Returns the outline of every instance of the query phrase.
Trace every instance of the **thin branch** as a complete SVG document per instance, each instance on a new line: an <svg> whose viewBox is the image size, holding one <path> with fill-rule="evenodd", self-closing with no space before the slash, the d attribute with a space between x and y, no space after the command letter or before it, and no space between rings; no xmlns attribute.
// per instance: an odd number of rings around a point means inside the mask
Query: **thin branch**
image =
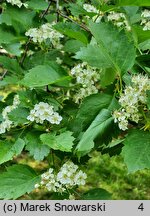
<svg viewBox="0 0 150 216"><path fill-rule="evenodd" d="M48 85L46 85L46 92L49 93L51 92L49 89Z"/></svg>
<svg viewBox="0 0 150 216"><path fill-rule="evenodd" d="M5 69L3 73L1 77L0 75L0 81L2 81L3 80L5 76L8 71L6 70Z"/></svg>
<svg viewBox="0 0 150 216"><path fill-rule="evenodd" d="M40 18L43 19L44 17L48 12L51 5L52 1L49 1L48 7L46 9L41 15Z"/></svg>
<svg viewBox="0 0 150 216"><path fill-rule="evenodd" d="M23 63L26 57L28 49L29 49L29 45L32 39L33 38L29 38L29 39L26 44L25 46L25 50L23 55L20 61L20 64L24 64ZM43 19L44 17L48 12L51 5L52 1L50 0L48 6L45 11L41 14L40 18Z"/></svg>
<svg viewBox="0 0 150 216"><path fill-rule="evenodd" d="M24 61L26 57L27 53L27 52L29 48L28 46L32 39L33 38L29 38L25 46L25 50L23 55L19 63L22 64L23 64Z"/></svg>
<svg viewBox="0 0 150 216"><path fill-rule="evenodd" d="M59 11L58 13L59 9L59 0L56 0L56 13L57 15L56 22L59 22Z"/></svg>
<svg viewBox="0 0 150 216"><path fill-rule="evenodd" d="M87 28L87 26L83 24L81 24L79 23L74 20L66 15L62 13L58 10L59 15L65 18L74 23L78 25L83 29L89 32L91 31Z"/></svg>

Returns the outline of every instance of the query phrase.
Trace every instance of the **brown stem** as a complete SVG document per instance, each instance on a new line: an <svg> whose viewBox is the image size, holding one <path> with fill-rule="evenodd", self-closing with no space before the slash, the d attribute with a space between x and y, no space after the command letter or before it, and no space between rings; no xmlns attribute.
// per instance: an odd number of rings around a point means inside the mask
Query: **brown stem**
<svg viewBox="0 0 150 216"><path fill-rule="evenodd" d="M28 46L32 39L33 38L29 38L25 46L25 50L23 55L20 61L21 66L22 65L26 57L27 53L29 47Z"/></svg>
<svg viewBox="0 0 150 216"><path fill-rule="evenodd" d="M59 0L56 0L56 13L57 15L56 22L59 22L59 11L58 13L59 9Z"/></svg>
<svg viewBox="0 0 150 216"><path fill-rule="evenodd" d="M73 20L73 19L62 13L58 10L59 15L65 18L78 25L83 29L89 32L91 31L87 28L88 27L83 24L81 24Z"/></svg>
<svg viewBox="0 0 150 216"><path fill-rule="evenodd" d="M49 1L48 7L46 9L41 15L40 18L43 19L48 12L51 5L52 1Z"/></svg>
<svg viewBox="0 0 150 216"><path fill-rule="evenodd" d="M8 71L6 70L5 69L3 73L1 77L0 75L0 81L2 81Z"/></svg>
<svg viewBox="0 0 150 216"><path fill-rule="evenodd" d="M48 85L46 85L46 92L50 93L51 91L49 89Z"/></svg>
<svg viewBox="0 0 150 216"><path fill-rule="evenodd" d="M23 55L20 61L20 64L24 64L23 63L26 57L27 52L29 48L29 46L28 48L30 41L31 43L32 38L30 38L27 42L25 46L25 50ZM53 1L49 1L48 7L46 9L41 15L40 18L43 19L46 14L47 14L52 2Z"/></svg>

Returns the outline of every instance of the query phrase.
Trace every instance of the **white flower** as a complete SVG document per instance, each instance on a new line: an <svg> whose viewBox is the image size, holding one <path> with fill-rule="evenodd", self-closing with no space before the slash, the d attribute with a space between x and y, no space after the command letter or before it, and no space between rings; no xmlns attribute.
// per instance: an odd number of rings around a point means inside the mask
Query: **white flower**
<svg viewBox="0 0 150 216"><path fill-rule="evenodd" d="M69 175L68 177L68 173L61 171L63 172L59 172L57 175L57 182L58 180L61 184L68 185L69 183L69 186L72 182L71 178L70 177Z"/></svg>
<svg viewBox="0 0 150 216"><path fill-rule="evenodd" d="M143 30L145 31L150 30L150 10L146 9L142 12L141 16L142 20L141 21L141 25L143 26Z"/></svg>
<svg viewBox="0 0 150 216"><path fill-rule="evenodd" d="M17 108L17 107L20 103L19 95L15 95L13 101L13 107L16 108Z"/></svg>
<svg viewBox="0 0 150 216"><path fill-rule="evenodd" d="M96 9L93 5L89 4L83 4L83 6L84 10L85 10L90 13L95 13L96 15L92 17L92 20L97 23L101 22L101 20L103 16L103 12L98 10L99 9ZM87 14L86 18L89 19L90 18Z"/></svg>
<svg viewBox="0 0 150 216"><path fill-rule="evenodd" d="M78 91L76 94L74 94L73 98L75 102L76 103L77 103L85 97L90 96L88 95L94 94L98 92L98 88L99 86L96 87L95 84L99 81L100 77L100 70L98 70L95 68L88 65L86 65L88 64L84 62L82 63L77 65L71 69L70 73L76 78L76 82L82 85L82 86Z"/></svg>
<svg viewBox="0 0 150 216"><path fill-rule="evenodd" d="M0 125L0 134L2 134L6 132L6 128L4 124L3 125L3 121Z"/></svg>
<svg viewBox="0 0 150 216"><path fill-rule="evenodd" d="M49 118L49 121L53 124L60 124L61 120L62 122L62 117L56 112L52 113L54 114Z"/></svg>
<svg viewBox="0 0 150 216"><path fill-rule="evenodd" d="M127 125L128 127L128 121L126 120L122 120L124 121L120 121L119 124L119 128L124 131L128 129Z"/></svg>
<svg viewBox="0 0 150 216"><path fill-rule="evenodd" d="M150 21L149 21L147 22L146 22L144 27L143 28L144 31L150 30Z"/></svg>
<svg viewBox="0 0 150 216"><path fill-rule="evenodd" d="M114 25L118 26L119 27L125 27L127 31L130 31L131 29L131 27L130 27L128 22L124 14L122 13L120 13L112 11L108 13L107 17L108 21L112 21Z"/></svg>
<svg viewBox="0 0 150 216"><path fill-rule="evenodd" d="M150 10L146 9L142 12L141 17L147 18L150 18Z"/></svg>
<svg viewBox="0 0 150 216"><path fill-rule="evenodd" d="M56 192L57 190L57 183L53 182L48 182L46 185L47 190L49 191Z"/></svg>
<svg viewBox="0 0 150 216"><path fill-rule="evenodd" d="M113 11L109 12L109 13L107 17L108 21L118 21L122 18L126 18L125 17L123 13L118 13L116 12Z"/></svg>
<svg viewBox="0 0 150 216"><path fill-rule="evenodd" d="M89 4L83 4L83 8L88 12L98 13L98 11L93 5Z"/></svg>
<svg viewBox="0 0 150 216"><path fill-rule="evenodd" d="M56 63L58 64L62 64L63 61L58 57L56 59Z"/></svg>
<svg viewBox="0 0 150 216"><path fill-rule="evenodd" d="M40 185L39 184L35 184L35 186L34 186L36 189L40 187Z"/></svg>
<svg viewBox="0 0 150 216"><path fill-rule="evenodd" d="M84 172L80 170L75 176L74 179L75 184L78 185L85 185L85 180L87 177L87 176Z"/></svg>
<svg viewBox="0 0 150 216"><path fill-rule="evenodd" d="M54 107L50 105L47 103L41 102L37 104L35 104L34 109L33 108L30 112L30 114L27 118L27 120L31 121L31 122L35 121L37 123L44 124L42 123L46 120L52 124L60 124L60 123L62 119L62 117L56 112L54 112L53 108Z"/></svg>
<svg viewBox="0 0 150 216"><path fill-rule="evenodd" d="M74 162L68 161L60 168L60 169L58 173L56 174L54 174L54 170L51 168L46 172L41 175L41 181L39 185L37 184L36 183L35 188L37 188L41 186L46 188L49 191L53 192L57 192L61 193L65 191L65 190L73 187L76 185L83 185L85 184L85 180L87 177L87 176L83 171L79 170L78 171L78 166L73 163Z"/></svg>
<svg viewBox="0 0 150 216"><path fill-rule="evenodd" d="M35 121L35 110L31 110L30 113L31 114L27 117L27 121L28 120L32 122Z"/></svg>
<svg viewBox="0 0 150 216"><path fill-rule="evenodd" d="M139 111L139 105L141 104L145 105L147 100L146 95L146 91L149 90L150 90L150 80L146 74L145 76L140 74L138 75L134 75L132 78L132 86L127 86L121 96L119 100L121 107L119 110L114 111L113 115L115 124L117 122L118 122L119 128L122 130L127 130L128 122L128 120L134 121L134 122L138 123L140 119L141 115Z"/></svg>
<svg viewBox="0 0 150 216"><path fill-rule="evenodd" d="M6 0L7 2L13 5L15 5L19 7L19 8L23 6L26 7L28 7L28 4L24 3L23 3L19 0Z"/></svg>
<svg viewBox="0 0 150 216"><path fill-rule="evenodd" d="M74 194L70 194L69 196L69 200L75 200L75 198Z"/></svg>
<svg viewBox="0 0 150 216"><path fill-rule="evenodd" d="M54 169L51 168L48 170L49 174L52 174L54 170Z"/></svg>
<svg viewBox="0 0 150 216"><path fill-rule="evenodd" d="M31 37L33 41L33 42L37 43L37 42L41 43L45 41L46 39L50 39L51 42L54 48L59 49L61 49L63 47L61 43L60 42L61 38L65 37L60 33L56 31L53 27L54 23L55 24L54 22L50 24L50 23L43 24L40 28L32 28L28 30L25 34L27 36Z"/></svg>
<svg viewBox="0 0 150 216"><path fill-rule="evenodd" d="M13 106L8 106L4 108L2 112L2 115L3 119L8 119L8 114L13 110Z"/></svg>
<svg viewBox="0 0 150 216"><path fill-rule="evenodd" d="M11 130L9 129L13 126L13 122L9 120L8 114L13 110L17 108L20 103L19 96L17 95L15 95L13 101L13 105L7 106L3 109L2 114L3 120L5 121L2 121L1 125L0 123L0 134L6 133L4 132Z"/></svg>

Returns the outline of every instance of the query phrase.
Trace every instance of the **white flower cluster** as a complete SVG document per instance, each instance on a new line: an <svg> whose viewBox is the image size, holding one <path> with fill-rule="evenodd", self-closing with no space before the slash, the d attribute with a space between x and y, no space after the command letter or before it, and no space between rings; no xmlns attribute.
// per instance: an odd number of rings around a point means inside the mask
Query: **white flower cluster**
<svg viewBox="0 0 150 216"><path fill-rule="evenodd" d="M150 30L150 10L146 9L142 12L141 16L142 18L141 25L143 25L143 29L144 31L149 30Z"/></svg>
<svg viewBox="0 0 150 216"><path fill-rule="evenodd" d="M36 184L35 187L36 188L43 187L52 192L58 192L62 193L63 192L67 189L71 188L78 185L78 186L86 184L85 183L85 179L87 178L87 174L80 170L78 170L78 166L73 163L74 162L68 161L61 167L59 172L56 175L51 167L48 172L42 174L41 177L42 178L40 184Z"/></svg>
<svg viewBox="0 0 150 216"><path fill-rule="evenodd" d="M119 27L125 27L129 32L131 29L131 27L130 27L124 14L123 13L113 12L115 11L110 11L107 16L108 21L112 21L114 25L118 26ZM92 13L96 13L98 15L93 16L92 19L94 21L97 23L99 23L104 15L104 12L100 11L93 6L94 5L88 4L83 4L83 8L88 12ZM89 18L89 16L85 16L88 18Z"/></svg>
<svg viewBox="0 0 150 216"><path fill-rule="evenodd" d="M83 8L88 12L98 13L98 11L93 5L89 4L83 4Z"/></svg>
<svg viewBox="0 0 150 216"><path fill-rule="evenodd" d="M84 62L82 63L77 65L71 69L71 75L72 75L76 78L76 82L82 86L79 90L77 94L74 95L74 101L77 103L85 97L90 96L88 95L94 94L98 92L98 87L95 86L95 84L99 81L100 77L100 72L95 68L88 65L86 65L88 64Z"/></svg>
<svg viewBox="0 0 150 216"><path fill-rule="evenodd" d="M28 30L25 34L27 36L31 37L33 41L34 42L36 43L37 42L41 43L45 41L46 39L50 39L51 42L54 48L59 49L63 48L62 47L62 44L60 43L60 39L64 37L63 35L54 29L53 28L53 24L54 26L55 22L51 23L52 24L48 23L44 24L39 28L32 28Z"/></svg>
<svg viewBox="0 0 150 216"><path fill-rule="evenodd" d="M62 119L62 117L56 112L54 112L53 106L49 105L48 103L40 102L41 103L35 104L34 109L33 108L30 112L30 114L27 118L28 120L32 122L35 121L37 123L43 124L44 120L46 120L52 124L60 124L60 123Z"/></svg>
<svg viewBox="0 0 150 216"><path fill-rule="evenodd" d="M118 26L119 27L125 27L129 32L131 29L131 27L130 27L124 14L123 13L119 13L112 11L107 15L107 17L108 21L112 21L114 25Z"/></svg>
<svg viewBox="0 0 150 216"><path fill-rule="evenodd" d="M113 115L114 119L114 122L118 122L119 128L122 130L127 130L128 128L128 120L134 121L134 122L138 123L140 119L141 115L139 111L139 106L141 105L145 105L146 103L146 91L149 90L150 90L150 79L145 75L136 75L132 77L132 86L127 86L124 91L119 100L119 102L121 105L121 109L119 110L114 111Z"/></svg>
<svg viewBox="0 0 150 216"><path fill-rule="evenodd" d="M2 112L2 116L4 121L0 124L0 134L2 134L6 132L7 131L9 131L13 124L13 122L9 120L8 114L13 110L17 108L20 103L19 96L17 95L15 95L13 100L13 104L10 106L5 107Z"/></svg>
<svg viewBox="0 0 150 216"><path fill-rule="evenodd" d="M92 19L94 21L97 23L99 23L101 20L103 16L103 12L98 10L99 9L96 9L93 5L89 4L83 4L83 6L84 10L85 10L90 13L95 13L98 15L93 16ZM89 18L89 16L85 16L88 18Z"/></svg>
<svg viewBox="0 0 150 216"><path fill-rule="evenodd" d="M27 8L28 6L28 4L24 3L23 3L19 0L6 0L7 2L13 5L15 5L19 7L19 8L23 6Z"/></svg>

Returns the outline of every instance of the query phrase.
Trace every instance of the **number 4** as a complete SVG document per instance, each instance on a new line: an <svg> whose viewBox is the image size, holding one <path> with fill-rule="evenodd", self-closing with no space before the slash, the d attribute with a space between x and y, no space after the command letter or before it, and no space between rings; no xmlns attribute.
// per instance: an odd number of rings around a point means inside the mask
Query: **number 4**
<svg viewBox="0 0 150 216"><path fill-rule="evenodd" d="M138 208L139 210L143 211L144 209L143 203L141 203Z"/></svg>

